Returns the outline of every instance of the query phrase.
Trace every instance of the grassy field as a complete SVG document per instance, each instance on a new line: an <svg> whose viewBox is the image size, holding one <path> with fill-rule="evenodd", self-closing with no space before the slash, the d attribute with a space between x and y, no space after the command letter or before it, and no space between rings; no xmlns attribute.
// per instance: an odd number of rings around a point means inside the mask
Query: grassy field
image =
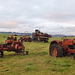
<svg viewBox="0 0 75 75"><path fill-rule="evenodd" d="M2 58L0 58L0 75L75 75L75 60L73 60L73 56L72 55L64 57L58 58L51 57L49 54L49 46L51 41L54 40L61 40L61 38L50 38L49 43L42 43L36 42L32 42L28 43L30 42L25 42L23 43L26 49L27 50L29 51L29 55L21 56L23 55L18 55L14 52L4 52L4 57ZM0 43L4 43L8 35L7 34L5 38L2 38L5 36L1 35L0 36Z"/></svg>

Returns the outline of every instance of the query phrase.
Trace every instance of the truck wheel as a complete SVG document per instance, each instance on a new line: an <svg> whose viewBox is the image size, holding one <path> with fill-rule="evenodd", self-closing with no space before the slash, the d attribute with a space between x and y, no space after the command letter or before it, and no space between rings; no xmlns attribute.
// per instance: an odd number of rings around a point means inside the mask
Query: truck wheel
<svg viewBox="0 0 75 75"><path fill-rule="evenodd" d="M54 57L62 57L63 56L63 52L62 47L57 44L54 44L50 46L49 50L49 54Z"/></svg>
<svg viewBox="0 0 75 75"><path fill-rule="evenodd" d="M43 41L46 43L48 43L48 41L46 40Z"/></svg>
<svg viewBox="0 0 75 75"><path fill-rule="evenodd" d="M0 58L3 57L3 51L0 51Z"/></svg>
<svg viewBox="0 0 75 75"><path fill-rule="evenodd" d="M36 42L38 41L38 38L34 38L33 41Z"/></svg>

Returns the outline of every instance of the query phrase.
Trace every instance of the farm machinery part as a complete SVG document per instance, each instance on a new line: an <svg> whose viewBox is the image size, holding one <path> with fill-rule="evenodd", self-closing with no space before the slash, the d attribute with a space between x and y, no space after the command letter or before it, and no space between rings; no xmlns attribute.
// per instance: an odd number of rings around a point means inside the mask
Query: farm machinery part
<svg viewBox="0 0 75 75"><path fill-rule="evenodd" d="M3 51L7 51L10 52L11 51L22 54L23 55L28 54L28 51L26 51L24 45L23 47L23 43L19 41L8 40L7 39L5 44L0 44L0 57L3 57L4 53L3 55ZM26 52L25 54L23 53Z"/></svg>
<svg viewBox="0 0 75 75"><path fill-rule="evenodd" d="M63 40L62 41L56 40L52 41L49 48L49 54L54 57L61 57L68 54L74 54L75 56L74 52L75 54L75 39L68 39L65 37L61 39Z"/></svg>
<svg viewBox="0 0 75 75"><path fill-rule="evenodd" d="M19 38L19 41L24 42L22 41L27 42L32 42L32 38L29 36L23 36Z"/></svg>
<svg viewBox="0 0 75 75"><path fill-rule="evenodd" d="M51 36L46 33L43 33L36 29L34 34L33 32L32 35L33 41L34 41L37 42L35 41L42 42L48 42L48 41Z"/></svg>

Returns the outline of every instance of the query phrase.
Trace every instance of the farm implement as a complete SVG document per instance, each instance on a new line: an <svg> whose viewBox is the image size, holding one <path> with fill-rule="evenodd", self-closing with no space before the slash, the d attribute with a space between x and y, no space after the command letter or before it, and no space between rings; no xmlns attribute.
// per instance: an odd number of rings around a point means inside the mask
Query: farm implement
<svg viewBox="0 0 75 75"><path fill-rule="evenodd" d="M75 39L71 39L63 38L62 39L61 41L57 40L52 41L49 48L49 54L54 57L61 57L68 54L74 54L75 56Z"/></svg>
<svg viewBox="0 0 75 75"><path fill-rule="evenodd" d="M10 52L11 51L25 55L24 54L25 51L25 54L28 54L28 51L26 51L24 45L23 47L23 43L19 41L15 41L11 39L10 40L6 40L6 43L4 44L0 44L0 57L3 57L4 53L3 55L3 51L7 51Z"/></svg>

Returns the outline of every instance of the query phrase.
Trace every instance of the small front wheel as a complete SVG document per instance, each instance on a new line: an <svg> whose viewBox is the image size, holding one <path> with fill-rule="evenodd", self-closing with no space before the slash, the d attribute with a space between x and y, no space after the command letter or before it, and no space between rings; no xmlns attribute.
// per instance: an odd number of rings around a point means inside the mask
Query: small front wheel
<svg viewBox="0 0 75 75"><path fill-rule="evenodd" d="M3 55L3 51L0 51L0 58L2 58L4 54Z"/></svg>

